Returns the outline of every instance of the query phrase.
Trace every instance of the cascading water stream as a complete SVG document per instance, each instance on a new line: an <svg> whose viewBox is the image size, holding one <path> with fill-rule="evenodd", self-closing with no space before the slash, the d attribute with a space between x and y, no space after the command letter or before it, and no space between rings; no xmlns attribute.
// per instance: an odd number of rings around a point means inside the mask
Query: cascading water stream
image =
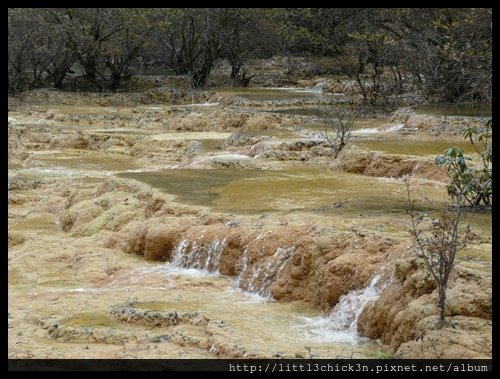
<svg viewBox="0 0 500 379"><path fill-rule="evenodd" d="M359 317L368 303L378 299L382 290L390 280L384 283L380 282L385 265L371 280L365 288L353 290L340 297L338 302L327 317L303 317L300 328L304 330L306 337L317 342L327 342L357 344L363 340L357 333L357 325ZM271 299L271 287L295 251L295 246L278 247L272 255L262 250L254 250L252 255L251 245L258 242L263 236L258 236L245 246L239 259L239 273L234 279L233 284L234 288L267 299ZM153 269L157 274L163 273L197 275L218 275L222 253L227 246L227 239L214 239L209 242L199 242L203 235L197 239L187 236L177 244L172 253L171 261L162 266L147 270L143 274L151 274ZM134 276L143 276L136 272Z"/></svg>
<svg viewBox="0 0 500 379"><path fill-rule="evenodd" d="M168 266L180 268L192 268L209 273L218 272L222 252L223 252L227 242L226 238L221 240L215 239L208 244L202 244L186 239L182 239L173 251L172 259Z"/></svg>
<svg viewBox="0 0 500 379"><path fill-rule="evenodd" d="M339 331L346 331L355 334L357 333L357 322L361 313L370 301L378 299L380 291L376 286L380 279L380 275L376 275L364 289L351 291L347 294L341 297L336 305L331 312L330 317L330 325L331 329Z"/></svg>
<svg viewBox="0 0 500 379"><path fill-rule="evenodd" d="M238 287L243 289L248 292L259 295L264 297L271 298L271 288L275 280L292 255L296 247L290 246L292 247L280 247L276 249L272 256L263 257L261 260L253 265L249 265L248 251L246 248L243 253L243 266L235 284Z"/></svg>
<svg viewBox="0 0 500 379"><path fill-rule="evenodd" d="M362 289L353 290L342 296L327 317L302 318L306 321L308 330L305 333L307 337L319 342L331 342L355 344L363 340L358 334L357 327L359 316L361 315L367 304L378 299L383 289L388 284L390 280L380 285L381 274L376 274L366 287Z"/></svg>
<svg viewBox="0 0 500 379"><path fill-rule="evenodd" d="M247 245L243 250L239 265L239 274L234 281L234 287L270 299L271 297L271 287L281 271L284 267L295 250L295 246L283 247L277 248L271 256L262 251L258 252L259 258L261 258L249 265L250 257L250 253ZM173 252L171 261L167 264L168 270L185 269L196 269L203 273L209 274L218 273L222 254L227 244L226 238L221 240L215 239L209 243L200 243L195 240L182 239L175 248ZM258 236L255 241L259 240Z"/></svg>

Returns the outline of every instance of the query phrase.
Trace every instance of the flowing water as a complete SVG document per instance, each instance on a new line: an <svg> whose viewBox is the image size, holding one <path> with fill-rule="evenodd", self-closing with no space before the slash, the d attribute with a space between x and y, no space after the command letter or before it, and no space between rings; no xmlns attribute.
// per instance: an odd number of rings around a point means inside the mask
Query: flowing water
<svg viewBox="0 0 500 379"><path fill-rule="evenodd" d="M25 289L22 295L27 298L52 299L49 309L52 316L65 315L59 319L63 327L82 328L119 332L129 335L157 335L168 331L152 327L120 322L109 316L109 308L121 302L132 302L135 309L153 312L195 312L203 314L213 323L224 326L230 335L213 336L214 346L209 352L189 345L182 347L176 346L169 356L178 358L211 357L226 344L236 351L244 351L247 356L283 356L308 358L310 353L316 357L369 357L379 346L377 341L364 340L318 339L315 334L317 326L309 320L324 318L323 314L316 308L301 302L278 303L269 297L269 285L273 283L268 273L281 270L285 259L251 268L243 268L241 276L228 277L218 274L217 266L225 240L216 240L207 246L196 245L195 241L182 240L176 248L172 261L164 264L150 263L133 256L124 255L121 259L129 264L129 268L121 270L107 280L96 285L61 273L54 274L50 265L42 264L37 267L38 277L35 284L31 284L25 276L19 276L15 271L9 270L9 283ZM38 237L61 235L53 215L41 214L24 221L11 225L12 230L24 230L28 228L38 231ZM205 332L199 328L177 328L191 338L204 338ZM45 312L37 307L38 302L32 302L22 307L38 314ZM275 256L289 257L294 248L277 249ZM47 339L41 339L45 347L54 345ZM248 283L244 290L240 289L242 279ZM43 247L47 247L47 241L40 238ZM188 248L192 253L184 255Z"/></svg>
<svg viewBox="0 0 500 379"><path fill-rule="evenodd" d="M306 346L309 346L314 354L321 357L345 356L353 350L353 341L328 339L322 341L315 338L314 331L318 328L303 317L322 318L321 313L315 308L299 302L279 303L237 288L234 279L220 276L202 269L186 269L178 266L176 262L167 264L130 272L127 276L118 278L103 290L113 292L113 288L128 289L132 295L137 288L142 292L146 290L157 293L153 300L139 302L133 305L137 308L146 310L167 312L175 309L178 313L189 312L200 312L212 319L222 322L231 329L231 338L251 352L264 352L268 354L293 356L299 354L307 358ZM369 356L378 346L376 341L360 340L355 343L355 350L359 356ZM100 322L110 322L105 317ZM164 283L159 288L158 283Z"/></svg>
<svg viewBox="0 0 500 379"><path fill-rule="evenodd" d="M316 341L323 342L351 343L356 344L367 340L366 338L360 337L358 333L358 319L367 304L378 299L383 286L379 283L381 275L379 274L374 276L368 285L364 289L353 290L342 296L326 318L321 316L312 318L304 317L306 324L310 329L303 332L309 337Z"/></svg>

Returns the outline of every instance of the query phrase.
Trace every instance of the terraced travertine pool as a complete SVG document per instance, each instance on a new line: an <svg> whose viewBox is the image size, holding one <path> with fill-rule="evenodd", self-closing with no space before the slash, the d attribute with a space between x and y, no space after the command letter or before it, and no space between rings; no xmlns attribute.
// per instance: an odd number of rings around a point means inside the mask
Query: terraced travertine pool
<svg viewBox="0 0 500 379"><path fill-rule="evenodd" d="M285 303L240 290L235 283L236 278L168 263L155 263L91 242L90 237L71 236L62 231L60 221L50 212L50 199L35 207L22 198L30 196L29 190L15 190L19 199L9 215L9 231L20 233L29 241L9 249L9 341L10 354L40 358L114 357L155 358L211 358L224 349L244 349L249 357L271 356L339 358L354 357L373 357L382 347L379 342L361 338L351 326L356 316L348 307L336 309L351 323L343 326L336 325L334 315L322 312L316 307L301 301ZM9 165L9 174L34 179L49 179L75 190L92 190L110 176L137 180L172 195L175 202L186 206L199 207L229 215L236 220L254 217L306 218L341 231L350 230L357 224L395 239L408 239L409 220L406 211L405 188L401 178L380 178L329 170L325 167L306 166L295 162L280 162L280 166L267 169L175 169L170 161L161 169L145 170L143 164L133 156L94 150L63 149L55 151L32 151L37 166ZM451 144L473 154L471 146L459 140L428 140L378 128L386 121L378 117L367 117L357 121L353 145L383 153L410 155L431 159ZM212 345L204 346L210 335L206 329L190 325L180 326L178 334L185 340L153 343L151 338L161 334L158 328L118 321L110 316L109 309L119 303L129 303L139 310L165 312L197 312L205 314L212 322L227 326L227 331L213 337ZM142 130L129 125L120 129L89 129L92 133L133 135L144 139L200 141L204 154L226 154L221 146L230 133L208 132L179 132L164 130ZM299 99L323 99L318 91L275 89L217 89L220 93L239 96L252 101L265 101ZM26 320L35 317L60 322L63 327L73 328L73 336L66 341L49 339L35 323L26 327ZM93 115L131 113L129 108L72 106L51 106L49 110L57 114ZM299 139L304 131L319 132L323 126L316 120L298 130L272 129L248 133L266 136L278 141ZM445 199L445 184L429 180L416 183L416 191L433 200ZM491 211L469 215L468 222L482 235L491 236ZM432 107L416 107L418 113L484 115L488 110L454 110ZM491 259L490 245L486 244L461 253L466 259ZM316 109L295 104L278 112L317 117ZM375 285L346 295L370 299L378 295ZM89 342L81 336L90 328L103 336L99 341ZM421 199L418 206L430 213L437 211L434 206ZM135 337L134 341L119 342L119 332ZM111 273L106 281L97 272L104 267ZM209 113L218 106L202 106ZM68 274L70 269L79 268L75 274Z"/></svg>

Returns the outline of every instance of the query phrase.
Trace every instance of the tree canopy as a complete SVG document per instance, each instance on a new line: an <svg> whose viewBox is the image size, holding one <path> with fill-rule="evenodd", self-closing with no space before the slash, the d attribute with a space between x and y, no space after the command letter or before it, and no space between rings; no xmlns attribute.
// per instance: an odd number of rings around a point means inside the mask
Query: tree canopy
<svg viewBox="0 0 500 379"><path fill-rule="evenodd" d="M8 13L8 90L11 95L23 90L43 87L62 88L63 82L75 65L81 68L84 80L96 90L117 90L136 69L152 66L159 72L187 75L195 88L205 86L215 65L224 59L231 67L230 77L240 84L245 84L245 61L279 55L289 58L285 73L293 73L292 58L330 57L335 64L330 68L332 73L347 75L356 81L366 102L383 101L386 95L402 93L410 87L420 89L426 95L453 102L491 101L492 51L492 9L484 8L270 8L263 9L223 8L10 8Z"/></svg>

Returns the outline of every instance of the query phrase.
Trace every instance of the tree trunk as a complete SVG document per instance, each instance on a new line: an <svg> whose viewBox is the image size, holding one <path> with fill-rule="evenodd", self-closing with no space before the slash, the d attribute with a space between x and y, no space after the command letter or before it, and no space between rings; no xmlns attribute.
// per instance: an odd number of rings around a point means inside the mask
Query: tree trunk
<svg viewBox="0 0 500 379"><path fill-rule="evenodd" d="M445 323L446 311L446 303L445 305L446 299L446 288L444 287L439 287L439 295L438 304L440 312L439 316L439 320L438 327L439 329L443 327Z"/></svg>
<svg viewBox="0 0 500 379"><path fill-rule="evenodd" d="M364 85L363 81L360 75L358 74L356 74L356 80L360 88L363 98L363 99L366 103L367 98L367 94L366 89Z"/></svg>
<svg viewBox="0 0 500 379"><path fill-rule="evenodd" d="M120 84L122 77L121 73L119 72L112 72L110 79L110 89L112 92L116 92L116 91L120 85Z"/></svg>
<svg viewBox="0 0 500 379"><path fill-rule="evenodd" d="M338 146L335 150L334 157L334 159L336 159L341 151L342 151L345 146L346 145L344 141L342 140Z"/></svg>
<svg viewBox="0 0 500 379"><path fill-rule="evenodd" d="M231 71L230 78L233 79L237 78L241 68L241 64L239 60L235 59L231 59L230 61L231 67Z"/></svg>
<svg viewBox="0 0 500 379"><path fill-rule="evenodd" d="M104 92L104 88L97 78L97 64L94 58L91 58L84 62L80 61L80 62L84 68L85 72L84 76L87 80L88 81L96 86L100 93Z"/></svg>
<svg viewBox="0 0 500 379"><path fill-rule="evenodd" d="M211 57L210 56L206 56L202 66L197 70L193 73L193 83L195 87L199 88L203 87L206 83L213 67L213 61Z"/></svg>
<svg viewBox="0 0 500 379"><path fill-rule="evenodd" d="M62 89L62 85L65 78L71 66L72 65L67 65L52 73L51 78L52 83L53 87L58 89Z"/></svg>

